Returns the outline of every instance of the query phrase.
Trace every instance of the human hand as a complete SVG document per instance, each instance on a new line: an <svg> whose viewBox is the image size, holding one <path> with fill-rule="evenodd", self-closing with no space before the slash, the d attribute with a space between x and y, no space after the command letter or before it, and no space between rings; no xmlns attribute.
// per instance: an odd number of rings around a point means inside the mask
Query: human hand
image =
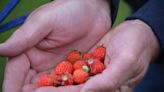
<svg viewBox="0 0 164 92"><path fill-rule="evenodd" d="M35 87L31 85L25 87L23 86L31 83L30 78L39 73L53 68L60 60L64 59L66 55L73 49L77 49L83 52L87 51L101 39L110 28L111 23L110 14L110 10L108 5L105 1L97 0L57 0L53 2L45 5L41 7L32 13L23 25L4 43L0 44L0 56L5 56L10 57L7 64L5 73L5 77L3 87L3 92L21 92L22 89L31 92L29 91Z"/></svg>
<svg viewBox="0 0 164 92"><path fill-rule="evenodd" d="M150 63L153 59L157 55L159 50L159 46L156 38L152 30L148 25L143 22L139 20L130 20L132 21L127 21L116 27L112 32L113 33L108 33L102 40L99 44L104 44L107 48L107 52L105 61L106 67L106 68L102 74L97 75L86 82L86 83L82 88L80 92L132 92L134 88L141 80L143 78L146 71Z"/></svg>

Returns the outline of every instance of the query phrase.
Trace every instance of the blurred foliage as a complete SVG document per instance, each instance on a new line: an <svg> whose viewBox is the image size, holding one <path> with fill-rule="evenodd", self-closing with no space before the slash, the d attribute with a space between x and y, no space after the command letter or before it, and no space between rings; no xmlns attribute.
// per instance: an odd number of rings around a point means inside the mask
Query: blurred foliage
<svg viewBox="0 0 164 92"><path fill-rule="evenodd" d="M49 2L51 0L21 0L21 1L16 7L5 20L5 21L2 22L5 23L20 16L24 15L29 13L41 5L42 5ZM130 10L127 4L126 4L121 0L119 1L121 1L118 14L116 21L114 24L114 27L123 21L124 21L125 18L129 15L130 11ZM3 77L5 65L5 58L0 57L0 92L2 92L1 86L2 88ZM14 28L9 31L2 34L0 34L0 43L4 42L18 27ZM9 0L0 0L0 11L2 11L4 7L8 4Z"/></svg>
<svg viewBox="0 0 164 92"><path fill-rule="evenodd" d="M124 0L120 0L120 3L117 16L116 20L113 26L113 27L117 27L115 26L117 25L124 21L126 17L130 15L131 10L129 6L124 2L122 1Z"/></svg>

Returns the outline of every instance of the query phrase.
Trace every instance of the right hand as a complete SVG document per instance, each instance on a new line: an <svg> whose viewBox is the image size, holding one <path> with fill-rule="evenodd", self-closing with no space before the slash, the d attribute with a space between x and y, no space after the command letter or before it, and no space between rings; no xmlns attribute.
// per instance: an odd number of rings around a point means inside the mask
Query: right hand
<svg viewBox="0 0 164 92"><path fill-rule="evenodd" d="M24 91L30 92L33 87L30 86L26 87L25 86L31 83L31 78L36 74L54 68L57 63L65 58L65 57L71 50L76 49L86 53L89 49L93 46L109 31L111 27L110 10L108 5L105 0L57 0L43 6L36 10L31 14L23 25L5 42L0 45L0 56L10 57L7 64L5 72L5 77L3 87L3 92L21 92L24 86Z"/></svg>

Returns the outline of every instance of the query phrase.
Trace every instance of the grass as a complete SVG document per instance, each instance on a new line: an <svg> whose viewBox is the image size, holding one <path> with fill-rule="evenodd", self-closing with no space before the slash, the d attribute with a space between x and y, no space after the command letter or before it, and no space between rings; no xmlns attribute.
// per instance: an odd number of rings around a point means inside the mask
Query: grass
<svg viewBox="0 0 164 92"><path fill-rule="evenodd" d="M11 13L3 23L4 23L10 20L18 17L31 12L33 10L37 8L37 7L46 3L50 1L48 0L21 0L21 1L18 5ZM118 14L116 21L114 25L114 27L123 21L124 21L124 20L129 14L130 10L127 4L126 4L121 0L119 1L121 1ZM4 73L5 63L5 58L0 57L0 92L2 92L2 86ZM17 27L13 29L12 29L9 31L2 34L0 34L0 43L4 42L7 38L9 38L12 33L17 29ZM2 11L2 10L7 4L9 0L0 0L0 11Z"/></svg>

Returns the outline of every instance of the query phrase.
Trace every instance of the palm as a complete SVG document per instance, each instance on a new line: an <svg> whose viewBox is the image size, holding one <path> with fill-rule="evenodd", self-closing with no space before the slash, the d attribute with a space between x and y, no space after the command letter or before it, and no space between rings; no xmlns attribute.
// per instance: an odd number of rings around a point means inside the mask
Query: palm
<svg viewBox="0 0 164 92"><path fill-rule="evenodd" d="M26 44L27 37L26 40L21 42L23 44L21 45L16 44L11 46L15 47L14 46L19 49L14 51L10 53L9 52L9 56L14 56L18 54L20 54L20 55L14 58L10 59L8 64L6 68L6 71L10 71L5 75L8 76L13 76L14 74L13 70L10 70L11 66L15 63L17 67L17 62L21 62L23 63L19 63L19 67L13 68L16 69L14 70L19 72L19 74L14 76L16 76L16 79L20 78L25 80L28 75L29 70L32 70L38 73L48 70L54 67L57 63L66 58L66 55L72 50L76 49L85 52L87 51L100 40L103 35L110 29L110 23L109 12L106 6L101 6L101 7L97 4L92 5L92 3L86 0L87 1L81 0L76 1L78 0L65 1L59 0L60 1L53 2L44 6L33 12L22 27L14 34L13 35L6 43L12 43L13 41L17 42L15 38L18 36L23 37L22 33L28 29L27 36L31 36L27 42ZM6 85L8 85L8 77L6 77L4 84L4 92L12 91L16 89L17 92L21 90L21 89L12 88L10 89L5 88ZM0 49L0 51L4 52L3 51L3 49ZM22 85L23 85L27 83L22 83ZM9 84L12 86L12 83ZM13 79L11 78L11 80L15 80ZM29 84L29 80L28 82L27 84ZM24 31L20 30L23 29ZM23 70L25 71L20 71Z"/></svg>
<svg viewBox="0 0 164 92"><path fill-rule="evenodd" d="M95 43L99 41L103 35L107 32L110 27L110 22L104 14L96 11L93 11L92 8L82 1L81 2L74 0L73 1L64 3L60 2L53 2L39 10L42 11L46 11L47 8L50 9L47 13L50 13L48 18L47 19L51 26L50 25L51 32L35 46L31 49L27 51L26 50L26 54L29 58L31 65L35 70L39 71L43 71L52 67L61 60L65 58L66 54L70 52L71 50L76 49L81 50L79 51L85 52L91 48ZM52 7L56 9L56 11L54 10L50 11ZM50 18L55 17L52 19ZM59 9L57 8L60 7ZM99 15L94 15L97 14Z"/></svg>

